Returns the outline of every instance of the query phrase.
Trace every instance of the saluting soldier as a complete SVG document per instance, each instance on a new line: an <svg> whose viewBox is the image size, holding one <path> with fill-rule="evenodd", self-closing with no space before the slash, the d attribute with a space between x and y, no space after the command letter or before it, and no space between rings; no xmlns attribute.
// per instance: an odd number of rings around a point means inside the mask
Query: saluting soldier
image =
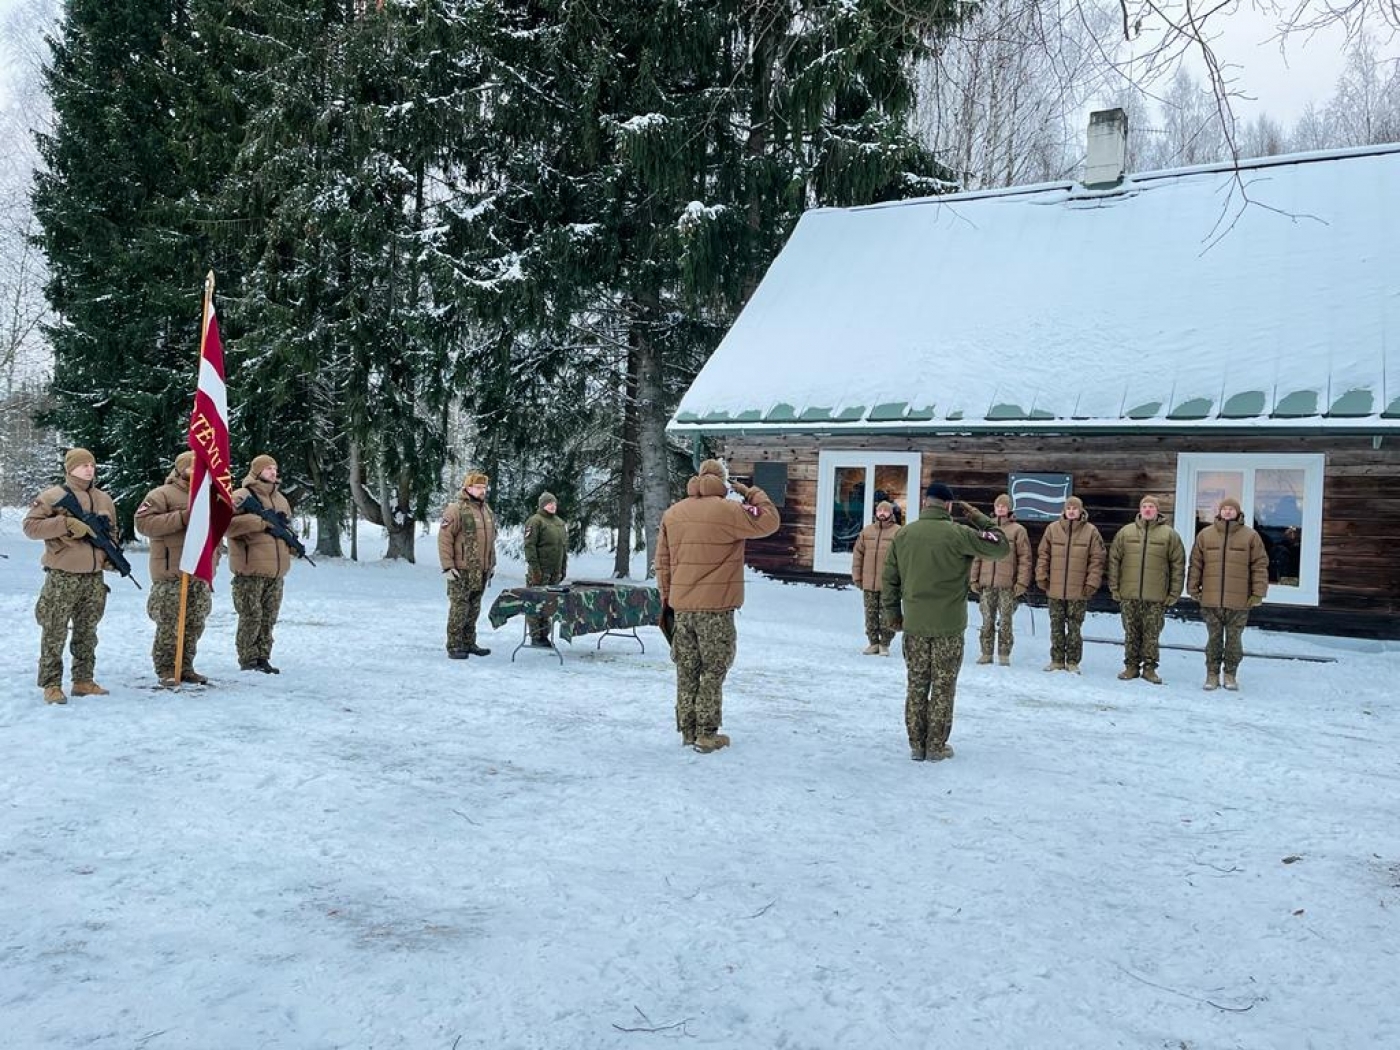
<svg viewBox="0 0 1400 1050"><path fill-rule="evenodd" d="M999 525L968 503L960 504L975 528L952 521L951 512L955 497L949 485L934 481L927 486L921 516L895 536L884 570L882 598L892 628L905 633L903 648L907 667L906 728L913 761L942 760L954 756L948 741L951 731L956 687L963 654L970 566L974 558L997 560L1009 556L1010 546Z"/></svg>
<svg viewBox="0 0 1400 1050"><path fill-rule="evenodd" d="M778 511L768 495L759 487L726 481L726 469L718 460L703 461L698 474L687 486L687 496L664 512L659 530L654 567L662 603L675 611L671 653L677 676L676 720L684 745L706 754L730 745L730 735L719 732L723 722L723 684L736 653L734 613L744 602L744 557L746 541L772 535L781 526Z"/></svg>
<svg viewBox="0 0 1400 1050"><path fill-rule="evenodd" d="M64 645L71 627L72 689L73 696L101 696L110 693L94 680L98 622L103 618L108 591L102 572L111 567L102 549L89 541L95 536L92 527L56 504L71 493L85 512L105 519L111 539L119 541L116 507L108 494L95 485L96 459L86 448L72 448L64 457L65 481L41 492L31 505L21 527L28 538L44 541L43 565L46 576L34 613L42 631L37 682L48 704L65 704L68 698L62 690Z"/></svg>
<svg viewBox="0 0 1400 1050"><path fill-rule="evenodd" d="M528 586L548 586L562 583L567 573L569 539L567 522L558 516L558 500L551 492L541 492L537 502L537 512L526 521L524 528L524 552L527 568L526 582ZM527 623L533 646L546 647L551 646L552 621L544 617L527 617Z"/></svg>

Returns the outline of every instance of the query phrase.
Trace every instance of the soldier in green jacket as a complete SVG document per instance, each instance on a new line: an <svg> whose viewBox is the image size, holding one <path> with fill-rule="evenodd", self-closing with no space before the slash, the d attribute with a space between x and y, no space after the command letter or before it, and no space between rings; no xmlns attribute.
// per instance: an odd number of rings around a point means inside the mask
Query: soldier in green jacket
<svg viewBox="0 0 1400 1050"><path fill-rule="evenodd" d="M955 523L951 516L954 494L947 485L933 481L926 490L920 519L904 527L892 542L884 569L882 595L887 623L905 635L903 645L907 668L906 725L913 761L940 760L952 757L954 751L948 746L957 680L963 654L970 564L975 558L997 561L1010 555L1011 545L995 521L965 502L960 505L975 527Z"/></svg>
<svg viewBox="0 0 1400 1050"><path fill-rule="evenodd" d="M1177 532L1160 517L1158 497L1151 495L1141 497L1138 517L1117 532L1109 550L1108 579L1111 596L1119 604L1124 631L1125 667L1117 676L1122 680L1142 679L1152 684L1163 684L1157 669L1159 662L1159 639L1165 622L1165 610L1174 604L1181 594L1185 576L1186 560L1183 542Z"/></svg>
<svg viewBox="0 0 1400 1050"><path fill-rule="evenodd" d="M547 586L561 583L566 577L569 545L567 523L557 515L557 498L548 491L540 493L537 504L537 512L526 521L524 528L524 555L527 567L526 582L528 586ZM551 647L552 621L542 617L527 617L532 646Z"/></svg>

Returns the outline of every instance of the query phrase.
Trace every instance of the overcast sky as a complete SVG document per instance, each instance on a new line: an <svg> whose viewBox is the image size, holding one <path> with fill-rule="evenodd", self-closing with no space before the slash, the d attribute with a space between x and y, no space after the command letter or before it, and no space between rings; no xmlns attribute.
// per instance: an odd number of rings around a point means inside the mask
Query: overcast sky
<svg viewBox="0 0 1400 1050"><path fill-rule="evenodd" d="M1217 14L1211 23L1218 36L1214 44L1218 59L1232 67L1229 72L1235 79L1233 88L1252 99L1236 99L1236 115L1247 121L1264 111L1285 127L1292 126L1310 101L1322 106L1330 99L1345 63L1346 40L1340 28L1308 37L1295 33L1282 55L1275 34L1275 16L1263 14L1251 6L1253 0L1245 0L1236 11ZM5 82L12 73L13 51L8 45L4 50L4 64L0 71L0 101L5 98ZM1378 40L1379 54L1400 60L1400 39ZM0 21L21 3L25 0L0 0ZM1194 54L1188 61L1193 71L1204 80L1204 65Z"/></svg>
<svg viewBox="0 0 1400 1050"><path fill-rule="evenodd" d="M1232 87L1255 100L1240 99L1236 105L1237 117L1250 120L1263 111L1285 127L1293 125L1310 101L1322 107L1331 97L1345 65L1347 45L1344 32L1340 27L1311 35L1295 34L1290 37L1285 50L1281 54L1273 16L1266 16L1247 6L1215 22L1220 37L1212 45L1220 62L1237 67L1227 72L1236 78ZM1378 55L1400 56L1395 40L1384 44L1377 40ZM1193 56L1191 70L1204 79L1204 62Z"/></svg>

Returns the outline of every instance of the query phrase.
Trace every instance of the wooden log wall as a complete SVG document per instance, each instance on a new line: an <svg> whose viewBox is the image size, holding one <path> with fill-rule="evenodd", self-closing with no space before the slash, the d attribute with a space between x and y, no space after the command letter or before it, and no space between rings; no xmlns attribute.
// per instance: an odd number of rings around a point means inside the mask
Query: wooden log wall
<svg viewBox="0 0 1400 1050"><path fill-rule="evenodd" d="M812 572L816 527L818 454L822 450L919 452L922 457L921 488L935 478L950 485L958 496L989 512L996 495L1005 491L1009 472L1066 472L1073 475L1074 490L1109 543L1116 531L1135 517L1140 496L1150 492L1161 497L1163 511L1175 519L1176 459L1178 453L1325 454L1319 607L1264 606L1251 617L1251 623L1269 627L1369 637L1400 638L1400 449L1392 436L1377 449L1369 436L1216 436L1204 433L1160 435L991 435L987 436L813 435L744 436L724 439L722 446L732 474L746 478L758 460L786 464L788 473L782 528L771 538L748 543L748 564L777 577L831 584L842 578ZM1045 525L1026 521L1033 548L1039 541ZM1113 609L1104 592L1093 606Z"/></svg>

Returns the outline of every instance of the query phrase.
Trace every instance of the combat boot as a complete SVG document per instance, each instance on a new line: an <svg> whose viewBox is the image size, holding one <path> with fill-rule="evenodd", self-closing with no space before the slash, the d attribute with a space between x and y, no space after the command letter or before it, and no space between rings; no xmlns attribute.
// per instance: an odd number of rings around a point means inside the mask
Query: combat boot
<svg viewBox="0 0 1400 1050"><path fill-rule="evenodd" d="M1043 668L1043 672L1054 672L1061 671L1066 669L1066 665L1058 661L1053 660Z"/></svg>
<svg viewBox="0 0 1400 1050"><path fill-rule="evenodd" d="M910 755L911 760L919 762L922 762L926 760L926 750L922 747L912 747Z"/></svg>
<svg viewBox="0 0 1400 1050"><path fill-rule="evenodd" d="M879 655L887 657L891 656L891 650L889 645L881 645L880 648Z"/></svg>
<svg viewBox="0 0 1400 1050"><path fill-rule="evenodd" d="M280 674L280 669L270 664L269 659L263 658L257 662L257 669L266 674Z"/></svg>
<svg viewBox="0 0 1400 1050"><path fill-rule="evenodd" d="M693 744L694 750L700 753L709 753L730 746L730 736L714 731L707 731L698 734Z"/></svg>
<svg viewBox="0 0 1400 1050"><path fill-rule="evenodd" d="M955 753L953 749L950 745L945 744L940 746L928 748L926 755L928 761L941 761L953 758Z"/></svg>
<svg viewBox="0 0 1400 1050"><path fill-rule="evenodd" d="M1000 666L1010 666L1010 654L1003 654L998 656L998 662Z"/></svg>
<svg viewBox="0 0 1400 1050"><path fill-rule="evenodd" d="M1237 691L1239 688L1235 674L1228 672L1224 672L1224 689L1231 691Z"/></svg>
<svg viewBox="0 0 1400 1050"><path fill-rule="evenodd" d="M210 679L192 668L183 672L182 679L187 682L197 685L209 685Z"/></svg>
<svg viewBox="0 0 1400 1050"><path fill-rule="evenodd" d="M472 656L482 657L490 655L491 649L480 647L473 643L465 646L465 651Z"/></svg>
<svg viewBox="0 0 1400 1050"><path fill-rule="evenodd" d="M1141 676L1138 667L1134 666L1127 666L1117 675L1117 679L1126 681L1136 679Z"/></svg>
<svg viewBox="0 0 1400 1050"><path fill-rule="evenodd" d="M1073 674L1081 674L1079 663L1065 663L1064 670Z"/></svg>
<svg viewBox="0 0 1400 1050"><path fill-rule="evenodd" d="M979 665L988 665L992 663L993 658L991 653L987 652L982 652L975 662Z"/></svg>
<svg viewBox="0 0 1400 1050"><path fill-rule="evenodd" d="M52 685L44 687L44 700L47 704L62 705L67 703L67 698L60 686Z"/></svg>
<svg viewBox="0 0 1400 1050"><path fill-rule="evenodd" d="M88 681L74 682L71 691L73 696L103 696L110 695L108 690L102 687L94 681L90 680Z"/></svg>
<svg viewBox="0 0 1400 1050"><path fill-rule="evenodd" d="M457 648L447 649L447 655L449 659L458 660L464 660L468 658L470 654L466 649Z"/></svg>
<svg viewBox="0 0 1400 1050"><path fill-rule="evenodd" d="M1216 691L1220 686L1219 674L1213 670L1207 673L1203 687L1203 691Z"/></svg>
<svg viewBox="0 0 1400 1050"><path fill-rule="evenodd" d="M873 643L868 645L861 651L861 655L879 655L881 647L878 643Z"/></svg>
<svg viewBox="0 0 1400 1050"><path fill-rule="evenodd" d="M1149 668L1145 667L1141 674L1142 679L1150 684L1159 685L1163 684L1163 680L1158 675L1155 668Z"/></svg>

